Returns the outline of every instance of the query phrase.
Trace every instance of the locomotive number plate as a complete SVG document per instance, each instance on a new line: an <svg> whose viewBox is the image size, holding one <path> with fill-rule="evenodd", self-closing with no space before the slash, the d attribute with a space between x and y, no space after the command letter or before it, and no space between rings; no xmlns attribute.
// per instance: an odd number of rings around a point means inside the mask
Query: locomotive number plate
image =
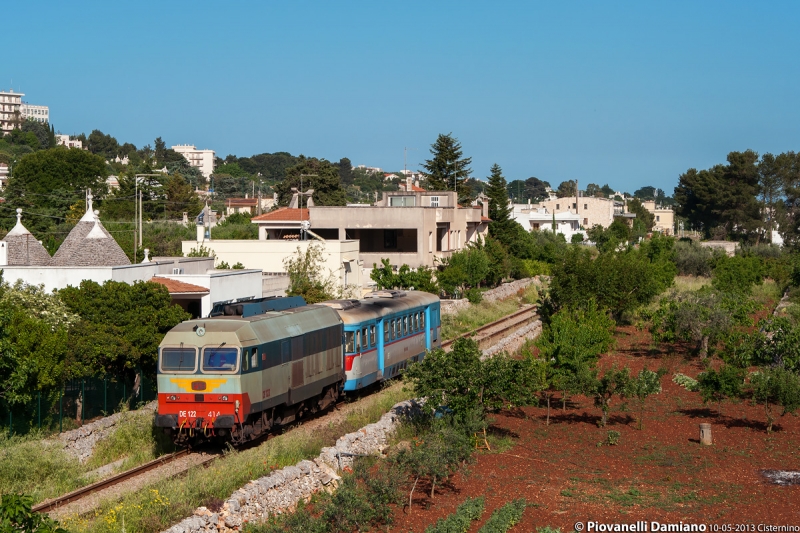
<svg viewBox="0 0 800 533"><path fill-rule="evenodd" d="M271 389L267 389L262 391L262 399L265 399L270 397L271 395Z"/></svg>
<svg viewBox="0 0 800 533"><path fill-rule="evenodd" d="M188 417L192 418L196 418L198 412L194 411L179 411L179 417L184 418L188 416Z"/></svg>

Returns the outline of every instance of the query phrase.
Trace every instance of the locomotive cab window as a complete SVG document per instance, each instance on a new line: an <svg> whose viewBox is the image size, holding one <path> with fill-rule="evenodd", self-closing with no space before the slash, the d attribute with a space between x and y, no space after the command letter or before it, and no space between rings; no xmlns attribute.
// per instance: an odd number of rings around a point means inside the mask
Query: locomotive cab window
<svg viewBox="0 0 800 533"><path fill-rule="evenodd" d="M203 347L202 368L203 372L217 372L232 373L237 370L239 354L238 349L234 347L207 347Z"/></svg>
<svg viewBox="0 0 800 533"><path fill-rule="evenodd" d="M251 353L250 360L250 368L255 369L258 367L258 348L253 348Z"/></svg>
<svg viewBox="0 0 800 533"><path fill-rule="evenodd" d="M160 366L161 372L180 373L195 373L197 366L197 349L193 347L165 347L160 349Z"/></svg>

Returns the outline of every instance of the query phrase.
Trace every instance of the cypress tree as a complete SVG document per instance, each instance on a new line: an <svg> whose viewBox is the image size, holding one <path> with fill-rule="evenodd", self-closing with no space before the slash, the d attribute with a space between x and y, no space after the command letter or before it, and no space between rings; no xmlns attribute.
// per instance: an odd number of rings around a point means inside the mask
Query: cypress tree
<svg viewBox="0 0 800 533"><path fill-rule="evenodd" d="M507 183L503 176L501 167L495 163L490 170L491 174L488 179L488 185L486 189L486 194L489 198L489 217L491 221L489 224L489 234L507 246L514 237L514 226L516 223L511 217L511 209L508 203Z"/></svg>

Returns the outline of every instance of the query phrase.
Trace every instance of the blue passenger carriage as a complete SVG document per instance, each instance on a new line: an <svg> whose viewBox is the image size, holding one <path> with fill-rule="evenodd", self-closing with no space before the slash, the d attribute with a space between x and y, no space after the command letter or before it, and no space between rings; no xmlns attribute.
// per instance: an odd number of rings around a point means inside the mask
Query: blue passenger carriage
<svg viewBox="0 0 800 533"><path fill-rule="evenodd" d="M324 304L336 309L344 324L344 365L346 377L344 391L354 391L384 379L392 378L409 364L421 360L427 350L440 347L440 309L439 298L432 294L416 291L375 291L362 300L336 300Z"/></svg>

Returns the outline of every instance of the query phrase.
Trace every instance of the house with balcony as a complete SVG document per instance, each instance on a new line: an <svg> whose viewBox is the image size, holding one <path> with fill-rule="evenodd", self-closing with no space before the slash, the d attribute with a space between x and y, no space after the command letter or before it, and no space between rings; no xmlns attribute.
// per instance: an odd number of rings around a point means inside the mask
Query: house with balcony
<svg viewBox="0 0 800 533"><path fill-rule="evenodd" d="M312 235L324 240L359 241L359 257L366 269L386 258L395 266L406 264L413 268L424 266L433 267L441 260L488 235L488 200L476 201L474 205L462 206L458 204L456 192L418 190L412 186L411 190L385 192L381 200L372 205L330 206L310 206L304 209L284 208L252 218L252 222L259 225L259 240L279 240L300 238L304 222Z"/></svg>

